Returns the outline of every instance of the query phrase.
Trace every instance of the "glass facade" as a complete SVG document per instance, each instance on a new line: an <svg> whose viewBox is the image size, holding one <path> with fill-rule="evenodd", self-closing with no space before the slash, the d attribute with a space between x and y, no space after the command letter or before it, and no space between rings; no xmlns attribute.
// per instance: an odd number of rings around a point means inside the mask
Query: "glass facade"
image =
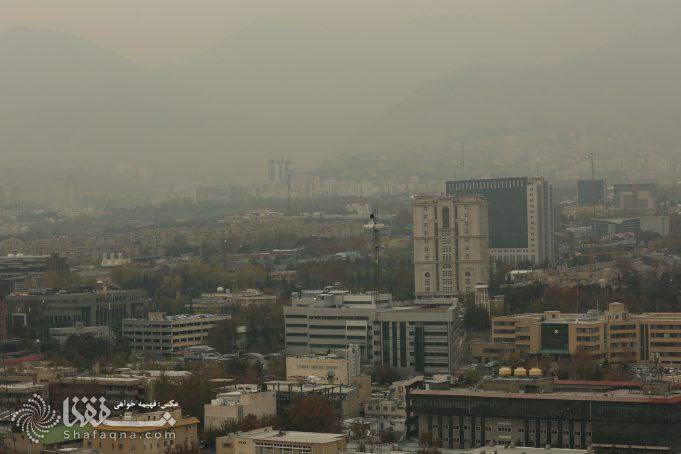
<svg viewBox="0 0 681 454"><path fill-rule="evenodd" d="M488 203L489 235L489 248L528 248L527 193L528 180L524 177L518 178L506 178L486 180L473 180L451 181L447 182L447 195L475 194L486 198Z"/></svg>

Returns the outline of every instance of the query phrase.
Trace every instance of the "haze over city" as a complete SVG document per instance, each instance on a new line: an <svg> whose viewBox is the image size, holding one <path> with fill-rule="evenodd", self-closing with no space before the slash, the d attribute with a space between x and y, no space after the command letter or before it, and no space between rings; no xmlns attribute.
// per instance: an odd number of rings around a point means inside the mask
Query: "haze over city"
<svg viewBox="0 0 681 454"><path fill-rule="evenodd" d="M0 454L383 454L670 454L681 452L681 5L678 0L213 0L1 1L0 24Z"/></svg>

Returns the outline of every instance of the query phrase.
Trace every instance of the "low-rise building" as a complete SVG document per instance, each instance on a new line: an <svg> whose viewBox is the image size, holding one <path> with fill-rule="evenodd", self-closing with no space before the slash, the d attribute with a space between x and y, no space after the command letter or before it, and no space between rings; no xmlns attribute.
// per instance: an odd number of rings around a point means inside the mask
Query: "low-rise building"
<svg viewBox="0 0 681 454"><path fill-rule="evenodd" d="M117 454L123 452L133 452L137 454L154 454L166 452L171 452L175 449L198 447L198 426L200 422L196 417L183 417L180 408L171 412L161 411L132 415L127 415L119 420L129 424L115 425L113 421L120 421L113 418L108 419L106 423L101 424L93 431L89 431L87 436L83 435L83 448L96 450L99 454ZM78 431L78 425L69 430ZM134 422L144 423L138 425L130 424Z"/></svg>
<svg viewBox="0 0 681 454"><path fill-rule="evenodd" d="M351 384L351 378L361 374L360 368L361 356L359 347L355 345L349 345L346 349L338 350L326 355L318 355L312 354L308 355L290 356L286 358L286 376L287 380L304 379L311 376L326 378L328 383L345 384Z"/></svg>
<svg viewBox="0 0 681 454"><path fill-rule="evenodd" d="M80 322L75 325L77 326L70 327L50 328L49 331L50 337L60 343L60 345L64 345L68 337L75 335L89 334L97 338L100 338L109 341L113 340L113 330L108 326L88 326L90 327L83 326Z"/></svg>
<svg viewBox="0 0 681 454"><path fill-rule="evenodd" d="M681 432L675 429L681 424L681 393L675 392L653 395L651 390L617 389L606 392L559 392L529 387L527 382L516 392L505 386L496 390L479 389L413 390L407 398L411 420L416 421L419 434L431 434L433 438L441 441L444 448L461 449L500 444L506 445L587 449L591 444L611 444L641 446L655 446L655 453L662 448L671 448L672 453L681 449ZM522 381L532 381L523 377ZM642 448L639 452L647 452Z"/></svg>
<svg viewBox="0 0 681 454"><path fill-rule="evenodd" d="M610 303L606 312L590 311L585 314L564 314L558 311L546 311L540 314L522 314L492 317L491 340L470 343L471 354L474 359L483 362L507 358L510 354L565 356L581 352L599 360L607 359L610 363L635 362L643 364L660 363L672 366L681 365L681 313L654 313L630 314L621 303Z"/></svg>
<svg viewBox="0 0 681 454"><path fill-rule="evenodd" d="M345 450L347 442L347 434L335 434L287 431L281 431L266 427L243 433L230 434L216 439L216 454L259 454L266 453L315 454L339 454Z"/></svg>
<svg viewBox="0 0 681 454"><path fill-rule="evenodd" d="M148 352L161 356L171 356L177 352L183 351L190 347L205 344L209 331L219 322L230 318L226 315L203 314L191 315L182 315L168 316L161 312L149 313L148 319L127 319L123 321L123 337L128 340L131 350L137 352Z"/></svg>
<svg viewBox="0 0 681 454"><path fill-rule="evenodd" d="M260 390L258 385L234 385L232 390L218 394L216 398L211 400L211 404L204 404L204 428L219 430L227 423L231 421L237 422L250 415L260 418L267 416L273 416L277 414L276 397L275 391L264 391Z"/></svg>
<svg viewBox="0 0 681 454"><path fill-rule="evenodd" d="M49 289L42 289L20 293L14 293L6 298L7 302L11 328L19 326L36 330L51 328L74 327L80 324L84 326L109 326L116 332L121 332L122 320L138 316L147 301L146 291L140 290L119 290L99 291L89 287L83 287L76 290L66 292Z"/></svg>
<svg viewBox="0 0 681 454"><path fill-rule="evenodd" d="M146 402L150 396L151 392L150 380L140 377L110 376L65 376L50 381L49 386L50 405L54 408L61 408L63 400L86 395L91 396L104 397L110 402Z"/></svg>
<svg viewBox="0 0 681 454"><path fill-rule="evenodd" d="M256 289L248 289L240 291L232 292L228 289L218 288L216 292L212 293L204 293L198 298L192 299L192 309L194 313L206 314L227 313L229 308L233 306L246 306L264 304L276 303L276 296L265 294Z"/></svg>
<svg viewBox="0 0 681 454"><path fill-rule="evenodd" d="M321 395L328 398L337 414L343 418L358 416L364 404L369 398L370 392L365 383L355 383L348 385L331 384L318 382L270 381L269 381L265 383L267 391L276 391L277 407L277 414L281 419L285 419L291 406L307 397ZM368 376L360 376L357 378L368 378Z"/></svg>

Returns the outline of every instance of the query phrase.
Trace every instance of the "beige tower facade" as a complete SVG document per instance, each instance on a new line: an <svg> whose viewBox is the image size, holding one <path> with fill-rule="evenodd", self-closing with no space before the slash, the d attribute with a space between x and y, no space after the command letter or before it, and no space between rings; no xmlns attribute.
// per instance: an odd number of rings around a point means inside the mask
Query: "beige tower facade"
<svg viewBox="0 0 681 454"><path fill-rule="evenodd" d="M414 196L413 203L415 293L417 298L451 298L474 292L476 284L487 284L489 280L489 258L488 211L486 199L476 195L462 195L460 196Z"/></svg>

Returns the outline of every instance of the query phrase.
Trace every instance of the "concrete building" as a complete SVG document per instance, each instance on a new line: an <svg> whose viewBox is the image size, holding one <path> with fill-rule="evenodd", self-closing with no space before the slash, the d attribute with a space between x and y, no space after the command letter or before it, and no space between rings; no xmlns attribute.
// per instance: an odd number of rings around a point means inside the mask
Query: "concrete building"
<svg viewBox="0 0 681 454"><path fill-rule="evenodd" d="M583 314L563 314L557 311L547 311L542 314L523 314L492 317L491 341L479 342L472 342L470 346L473 358L482 362L505 358L512 354L565 356L583 352L598 360L607 359L610 363L631 362L646 364L658 362L672 366L681 365L681 313L656 313L630 314L621 303L610 303L607 311L602 313L594 311Z"/></svg>
<svg viewBox="0 0 681 454"><path fill-rule="evenodd" d="M149 313L148 319L124 319L122 336L128 340L131 350L137 352L150 352L157 355L168 356L185 350L189 347L205 344L209 332L217 322L229 319L229 315L215 315L209 314L168 316L161 312Z"/></svg>
<svg viewBox="0 0 681 454"><path fill-rule="evenodd" d="M321 395L327 397L337 414L344 418L359 416L365 402L370 399L371 391L371 380L369 376L364 375L353 378L353 383L346 385L326 383L326 380L306 381L265 381L266 390L276 392L277 406L277 415L282 420L287 418L289 410L295 403L307 397Z"/></svg>
<svg viewBox="0 0 681 454"><path fill-rule="evenodd" d="M330 383L339 384L350 384L353 377L360 375L361 356L361 352L359 347L355 345L349 345L346 349L338 350L326 355L317 355L313 354L307 355L290 356L286 358L286 380L298 380L313 376L325 379Z"/></svg>
<svg viewBox="0 0 681 454"><path fill-rule="evenodd" d="M633 209L641 209L654 210L656 206L656 202L657 184L653 183L645 183L641 184L633 183L625 184L614 184L614 198L613 202L614 208L622 210Z"/></svg>
<svg viewBox="0 0 681 454"><path fill-rule="evenodd" d="M114 337L112 329L108 326L92 326L86 327L79 323L78 323L73 327L51 328L50 327L49 332L50 337L58 342L63 346L68 338L69 337L75 335L90 334L97 338L104 339L108 341L112 341Z"/></svg>
<svg viewBox="0 0 681 454"><path fill-rule="evenodd" d="M280 431L267 427L243 433L238 433L216 438L216 454L223 454L340 454L345 451L347 442L347 435L343 434L312 433L306 432Z"/></svg>
<svg viewBox="0 0 681 454"><path fill-rule="evenodd" d="M133 452L137 454L156 454L166 452L171 452L176 449L198 447L198 426L200 422L196 417L182 417L181 408L168 413L172 420L161 424L149 424L153 422L165 420L165 410L147 413L131 415L126 415L122 420L129 422L137 421L148 423L137 427L109 425L105 423L98 426L96 436L91 433L87 437L83 436L83 448L92 449L101 454L117 454L123 452ZM90 432L75 426L69 430L79 430L83 432ZM110 418L112 422L116 419Z"/></svg>
<svg viewBox="0 0 681 454"><path fill-rule="evenodd" d="M267 416L273 416L277 414L276 399L276 395L275 391L264 391L260 390L258 385L235 385L231 391L218 394L210 403L204 405L204 428L209 429L220 430L227 422L234 421L241 421L245 416L252 415L259 418Z"/></svg>
<svg viewBox="0 0 681 454"><path fill-rule="evenodd" d="M7 297L11 327L19 325L36 329L47 328L76 327L79 323L85 326L109 326L116 332L120 332L123 319L134 317L140 313L148 299L145 291L123 290L97 291L87 286L74 291L59 292L48 289L43 289L20 293L16 292Z"/></svg>
<svg viewBox="0 0 681 454"><path fill-rule="evenodd" d="M622 445L668 447L673 453L681 449L681 432L675 429L681 424L681 395L678 391L655 395L647 391L630 389L590 392L532 391L531 387L525 386L522 391L474 389L427 390L421 389L411 391L408 397L408 407L411 419L417 421L418 433L430 433L435 438L441 440L444 448L459 449L479 447L496 444L537 447L579 448L584 449L593 444L615 444ZM642 450L631 452L654 452Z"/></svg>
<svg viewBox="0 0 681 454"><path fill-rule="evenodd" d="M456 196L463 194L476 194L487 199L489 224L489 242L490 254L494 260L509 263L528 261L539 264L546 262L553 263L555 260L554 229L554 220L552 186L542 178L515 177L508 178L450 181L446 183L447 195Z"/></svg>
<svg viewBox="0 0 681 454"><path fill-rule="evenodd" d="M0 383L0 401L4 407L14 409L18 408L24 403L33 397L34 393L43 397L47 401L49 393L48 386L45 384L39 384L27 381L25 382L8 382Z"/></svg>
<svg viewBox="0 0 681 454"><path fill-rule="evenodd" d="M464 342L465 336L459 309L453 305L449 307L403 307L377 311L374 323L374 341L373 364L377 366L390 366L407 375L418 373L432 374L452 371L460 365L464 352Z"/></svg>
<svg viewBox="0 0 681 454"><path fill-rule="evenodd" d="M488 284L490 267L487 202L484 198L473 195L461 195L456 197L440 196L415 196L413 200L413 225L415 293L417 298L451 298L474 291L475 284Z"/></svg>
<svg viewBox="0 0 681 454"><path fill-rule="evenodd" d="M228 289L218 288L218 292L202 294L200 298L194 298L192 301L192 311L195 313L201 313L205 314L210 313L225 313L233 306L247 306L257 304L261 304L276 303L276 296L265 294L255 289L247 289L242 291L232 292Z"/></svg>
<svg viewBox="0 0 681 454"><path fill-rule="evenodd" d="M314 353L323 355L330 350L344 349L353 344L359 347L362 360L370 362L373 354L373 324L377 308L390 308L392 304L392 295L371 293L354 294L337 286L333 286L320 290L306 290L291 294L291 306L283 307L285 322L286 354L297 355Z"/></svg>
<svg viewBox="0 0 681 454"><path fill-rule="evenodd" d="M62 376L49 380L49 397L50 405L54 408L61 408L62 402L66 399L83 395L86 391L88 395L106 398L110 402L146 402L151 396L151 381L142 377L108 376Z"/></svg>

